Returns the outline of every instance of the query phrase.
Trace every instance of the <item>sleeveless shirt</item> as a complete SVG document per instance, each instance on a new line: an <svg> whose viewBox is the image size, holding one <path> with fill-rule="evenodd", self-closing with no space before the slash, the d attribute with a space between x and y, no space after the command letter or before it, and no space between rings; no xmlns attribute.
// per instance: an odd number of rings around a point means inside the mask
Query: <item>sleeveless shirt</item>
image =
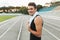
<svg viewBox="0 0 60 40"><path fill-rule="evenodd" d="M30 34L30 40L41 40L41 37L37 37L31 33ZM36 27L34 21L35 18L34 18L31 23L31 29L35 31L36 31ZM41 15L36 15L36 17L39 16ZM42 23L42 25L43 25L43 24Z"/></svg>

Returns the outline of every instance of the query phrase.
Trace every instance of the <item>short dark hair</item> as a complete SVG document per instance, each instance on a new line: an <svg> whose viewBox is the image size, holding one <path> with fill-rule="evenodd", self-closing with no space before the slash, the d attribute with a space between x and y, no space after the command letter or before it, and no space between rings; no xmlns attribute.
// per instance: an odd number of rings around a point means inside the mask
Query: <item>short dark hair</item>
<svg viewBox="0 0 60 40"><path fill-rule="evenodd" d="M37 8L36 4L33 2L31 2L27 5L30 6L34 6L35 10Z"/></svg>

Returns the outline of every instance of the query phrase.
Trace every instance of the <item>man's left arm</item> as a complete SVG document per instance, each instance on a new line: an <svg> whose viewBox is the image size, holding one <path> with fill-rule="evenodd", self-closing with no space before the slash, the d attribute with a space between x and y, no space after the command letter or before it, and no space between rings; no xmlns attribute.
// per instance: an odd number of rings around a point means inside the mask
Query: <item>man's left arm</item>
<svg viewBox="0 0 60 40"><path fill-rule="evenodd" d="M29 29L28 30L34 35L38 37L41 37L42 31L42 18L39 16L37 16L34 21L36 27L36 31L32 30L29 26Z"/></svg>

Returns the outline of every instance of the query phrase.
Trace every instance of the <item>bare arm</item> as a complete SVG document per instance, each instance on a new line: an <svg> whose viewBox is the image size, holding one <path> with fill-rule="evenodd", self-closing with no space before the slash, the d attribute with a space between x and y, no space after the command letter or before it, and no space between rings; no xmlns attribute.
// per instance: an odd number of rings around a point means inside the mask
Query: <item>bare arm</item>
<svg viewBox="0 0 60 40"><path fill-rule="evenodd" d="M39 16L35 18L34 22L36 27L36 31L34 31L30 28L29 27L29 31L33 34L38 37L40 37L42 33L42 18Z"/></svg>

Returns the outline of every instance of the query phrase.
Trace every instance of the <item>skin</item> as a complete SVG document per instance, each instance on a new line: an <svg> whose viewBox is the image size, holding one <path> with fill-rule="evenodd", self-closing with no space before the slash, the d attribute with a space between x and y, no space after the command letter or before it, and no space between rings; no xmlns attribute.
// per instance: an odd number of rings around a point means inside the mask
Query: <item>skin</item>
<svg viewBox="0 0 60 40"><path fill-rule="evenodd" d="M41 37L42 33L42 18L39 16L37 16L34 20L35 25L36 27L36 31L32 30L30 27L29 22L27 23L28 31L30 32L37 37ZM33 16L34 14L34 13L38 10L32 6L28 6L29 11L28 9L28 11L29 15ZM31 11L30 8L33 8Z"/></svg>
<svg viewBox="0 0 60 40"><path fill-rule="evenodd" d="M38 9L36 9L32 6L28 6L28 11L29 15L33 16L34 14L37 10Z"/></svg>

